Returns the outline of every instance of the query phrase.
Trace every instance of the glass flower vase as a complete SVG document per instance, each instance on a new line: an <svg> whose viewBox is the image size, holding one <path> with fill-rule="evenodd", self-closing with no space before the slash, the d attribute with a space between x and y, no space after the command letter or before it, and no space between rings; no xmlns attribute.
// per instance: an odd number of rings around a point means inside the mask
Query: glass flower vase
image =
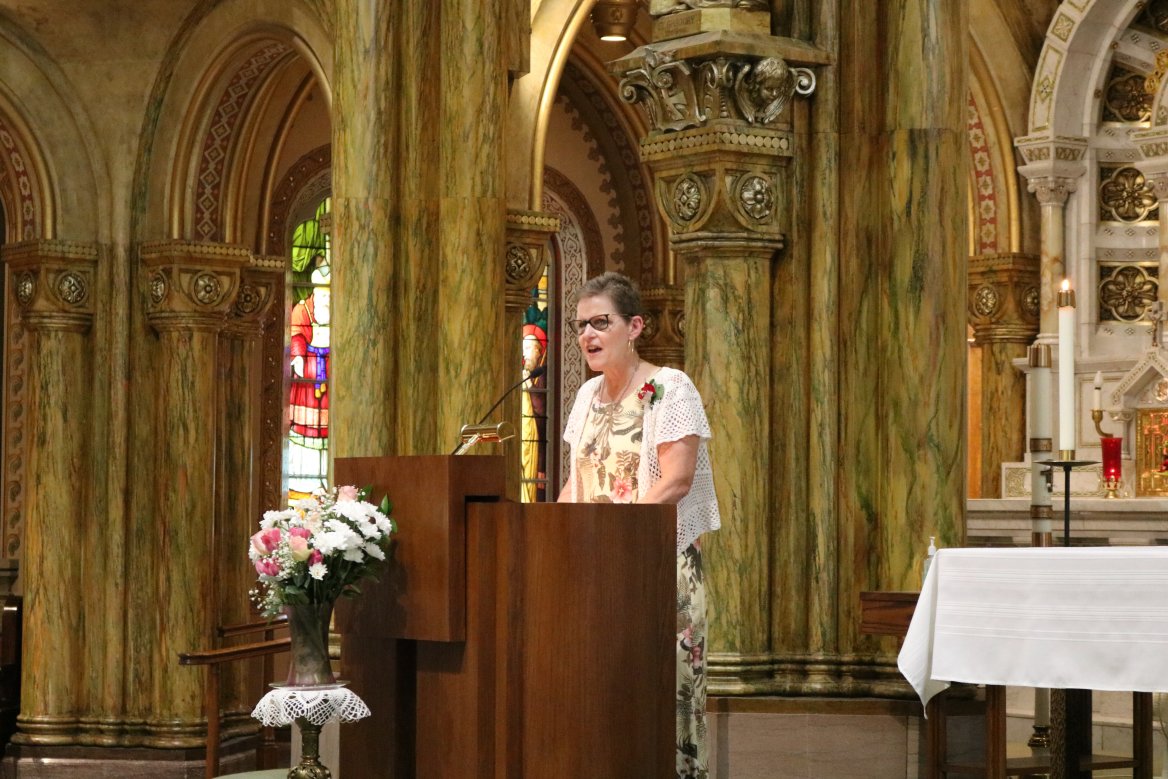
<svg viewBox="0 0 1168 779"><path fill-rule="evenodd" d="M286 686L327 686L337 684L330 662L328 647L328 634L334 603L289 604L284 607L291 641L288 673Z"/></svg>

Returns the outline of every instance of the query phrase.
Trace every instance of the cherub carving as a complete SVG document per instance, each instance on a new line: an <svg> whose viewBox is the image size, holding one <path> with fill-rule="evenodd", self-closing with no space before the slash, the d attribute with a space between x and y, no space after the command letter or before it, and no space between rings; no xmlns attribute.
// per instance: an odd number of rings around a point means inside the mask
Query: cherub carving
<svg viewBox="0 0 1168 779"><path fill-rule="evenodd" d="M744 67L739 73L735 83L735 93L739 108L746 120L752 124L769 124L777 117L794 94L796 82L795 75L782 59L773 57L762 60L752 67Z"/></svg>

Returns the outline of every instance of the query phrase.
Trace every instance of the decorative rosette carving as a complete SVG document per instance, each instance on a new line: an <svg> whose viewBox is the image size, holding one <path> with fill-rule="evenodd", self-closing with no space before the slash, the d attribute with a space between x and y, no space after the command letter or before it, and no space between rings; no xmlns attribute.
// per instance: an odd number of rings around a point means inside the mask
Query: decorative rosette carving
<svg viewBox="0 0 1168 779"><path fill-rule="evenodd" d="M771 216L774 205L774 199L770 182L764 177L756 175L742 177L738 193L738 200L744 212L756 221L764 221Z"/></svg>
<svg viewBox="0 0 1168 779"><path fill-rule="evenodd" d="M156 273L152 275L150 282L150 297L153 304L157 305L161 303L166 296L168 291L168 287L165 276L161 273Z"/></svg>
<svg viewBox="0 0 1168 779"><path fill-rule="evenodd" d="M1036 286L1028 286L1023 293L1023 309L1024 313L1027 317L1036 321L1039 319L1041 312L1041 297L1039 288Z"/></svg>
<svg viewBox="0 0 1168 779"><path fill-rule="evenodd" d="M506 280L512 284L521 284L531 276L533 263L529 250L513 243L507 248L505 266Z"/></svg>
<svg viewBox="0 0 1168 779"><path fill-rule="evenodd" d="M672 211L676 219L681 222L692 222L702 210L705 199L705 187L700 178L693 174L684 176L676 181L673 186Z"/></svg>
<svg viewBox="0 0 1168 779"><path fill-rule="evenodd" d="M218 276L208 272L203 272L195 275L191 287L194 299L201 305L212 306L220 302L223 296L223 286Z"/></svg>
<svg viewBox="0 0 1168 779"><path fill-rule="evenodd" d="M31 301L35 293L36 286L34 274L26 271L17 275L15 288L18 301L21 305L28 305Z"/></svg>
<svg viewBox="0 0 1168 779"><path fill-rule="evenodd" d="M988 318L992 317L1001 307L1001 297L995 287L989 284L983 284L975 291L973 307L977 314L983 317Z"/></svg>
<svg viewBox="0 0 1168 779"><path fill-rule="evenodd" d="M58 298L67 305L74 306L80 305L88 295L88 286L84 277L79 273L72 271L66 271L58 276L55 288Z"/></svg>
<svg viewBox="0 0 1168 779"><path fill-rule="evenodd" d="M644 324L641 337L647 341L652 341L657 336L658 330L657 318L655 314L651 312L647 312L642 316Z"/></svg>
<svg viewBox="0 0 1168 779"><path fill-rule="evenodd" d="M246 282L241 285L239 293L236 300L235 311L241 315L249 315L255 313L263 302L264 297L257 286L252 283Z"/></svg>

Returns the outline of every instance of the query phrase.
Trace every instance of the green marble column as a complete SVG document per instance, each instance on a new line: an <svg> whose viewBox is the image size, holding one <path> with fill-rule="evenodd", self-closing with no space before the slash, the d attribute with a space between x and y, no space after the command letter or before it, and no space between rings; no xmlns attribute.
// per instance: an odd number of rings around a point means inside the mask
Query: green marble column
<svg viewBox="0 0 1168 779"><path fill-rule="evenodd" d="M24 593L24 617L21 680L21 704L17 744L53 745L77 743L80 720L101 688L90 683L102 662L100 642L104 627L101 620L91 621L90 610L100 616L103 576L96 577L84 551L102 548L101 527L85 509L91 499L91 443L87 433L91 410L93 369L91 329L94 317L96 249L83 245L45 241L6 245L3 254L30 339L27 407L29 442L21 571Z"/></svg>
<svg viewBox="0 0 1168 779"><path fill-rule="evenodd" d="M462 424L479 419L502 389L508 343L504 328L504 218L501 117L508 87L499 4L464 0L407 0L392 8L346 0L337 3L336 87L334 105L334 295L339 301L334 319L336 350L332 415L334 456L449 452Z"/></svg>
<svg viewBox="0 0 1168 779"><path fill-rule="evenodd" d="M703 551L708 554L711 592L716 593L716 608L711 611L711 631L722 663L740 673L750 673L750 665L770 652L769 627L772 602L768 572L772 526L769 509L770 463L771 363L767 358L771 325L770 280L772 264L782 242L775 236L726 235L673 238L674 251L686 264L686 368L702 395L712 430L710 449L723 528L703 540Z"/></svg>
<svg viewBox="0 0 1168 779"><path fill-rule="evenodd" d="M807 46L763 34L706 32L644 46L609 66L621 76L621 91L626 100L645 103L653 128L641 144L642 155L654 172L657 204L670 227L672 248L685 269L684 325L685 367L701 393L713 433L710 452L724 528L703 539L710 591L710 691L714 694L759 692L772 672L771 614L775 604L770 559L776 521L772 505L776 485L772 475L774 388L772 345L774 266L784 242L783 225L789 205L788 159L792 150L790 102L798 90L810 92L810 72L794 70L786 60L818 55ZM670 28L706 25L711 19L740 19L736 11L726 8L715 14L665 16ZM789 409L778 409L779 418L786 419Z"/></svg>
<svg viewBox="0 0 1168 779"><path fill-rule="evenodd" d="M250 253L241 247L173 241L142 245L139 256L147 272L148 319L158 338L152 367L156 377L155 514L152 539L135 539L143 552L155 555L154 580L141 584L152 591L157 623L151 710L146 725L148 746L185 747L201 745L204 731L202 704L203 669L177 666L177 653L213 646L216 615L217 574L215 532L217 506L217 454L220 336L240 288L240 272L250 261Z"/></svg>
<svg viewBox="0 0 1168 779"><path fill-rule="evenodd" d="M971 484L970 494L983 498L1001 498L1001 463L1020 461L1027 449L1025 434L1026 400L1025 374L1013 366L1013 360L1027 357L1027 347L1037 336L1040 311L1039 257L1022 254L979 255L970 259L968 290L969 317L973 327L975 344L982 352L979 396L970 401L980 403L981 430L977 431L981 465L976 492Z"/></svg>
<svg viewBox="0 0 1168 779"><path fill-rule="evenodd" d="M333 457L387 454L394 451L395 375L395 349L389 348L403 319L395 309L395 282L397 267L410 261L398 251L393 202L398 181L399 146L392 103L396 97L394 21L400 12L395 4L340 0L334 3L335 30L333 124L333 170L332 285L333 295L332 340L336 354L330 361L330 448ZM424 35L426 31L413 28L408 35ZM416 322L405 327L412 332ZM408 28L406 19L397 22Z"/></svg>
<svg viewBox="0 0 1168 779"><path fill-rule="evenodd" d="M848 688L846 663L861 647L856 616L861 590L910 590L919 586L922 562L930 535L942 546L959 545L964 537L966 418L967 139L964 108L967 89L968 14L964 4L940 0L902 0L894 3L858 7L841 29L840 58L841 83L840 228L841 285L838 309L841 329L839 511L838 649L844 686Z"/></svg>
<svg viewBox="0 0 1168 779"><path fill-rule="evenodd" d="M439 443L455 442L461 425L478 420L505 387L504 360L509 353L509 336L504 326L504 268L496 259L504 254L506 207L504 185L502 119L506 109L507 77L503 43L501 4L469 0L440 0L441 18L438 27L441 57L434 70L440 79L439 111L431 128L437 133L440 165L430 184L437 197L440 223L436 246L438 257L437 346L440 357L435 421ZM412 0L429 4L436 0Z"/></svg>
<svg viewBox="0 0 1168 779"><path fill-rule="evenodd" d="M278 293L282 302L287 261L281 257L253 259L248 268L242 272L238 294L230 310L220 340L221 358L218 362L219 399L216 492L217 505L211 557L215 564L214 599L218 624L239 624L253 620L248 593L255 585L256 573L246 554L249 536L258 530L262 512L277 505L263 503L263 477L260 458L262 427L262 345L265 337L264 323ZM252 732L258 728L248 715L263 692L262 659L224 665L221 671L221 709Z"/></svg>

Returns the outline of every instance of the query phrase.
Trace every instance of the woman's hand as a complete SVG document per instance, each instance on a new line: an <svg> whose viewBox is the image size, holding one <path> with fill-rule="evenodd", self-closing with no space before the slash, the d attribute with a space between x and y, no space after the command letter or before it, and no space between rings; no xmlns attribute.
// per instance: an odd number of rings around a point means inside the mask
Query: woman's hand
<svg viewBox="0 0 1168 779"><path fill-rule="evenodd" d="M699 446L699 439L697 435L690 435L676 441L661 444L657 448L661 477L649 490L640 496L638 502L643 503L652 503L675 504L688 494L692 485L696 469L696 462Z"/></svg>

